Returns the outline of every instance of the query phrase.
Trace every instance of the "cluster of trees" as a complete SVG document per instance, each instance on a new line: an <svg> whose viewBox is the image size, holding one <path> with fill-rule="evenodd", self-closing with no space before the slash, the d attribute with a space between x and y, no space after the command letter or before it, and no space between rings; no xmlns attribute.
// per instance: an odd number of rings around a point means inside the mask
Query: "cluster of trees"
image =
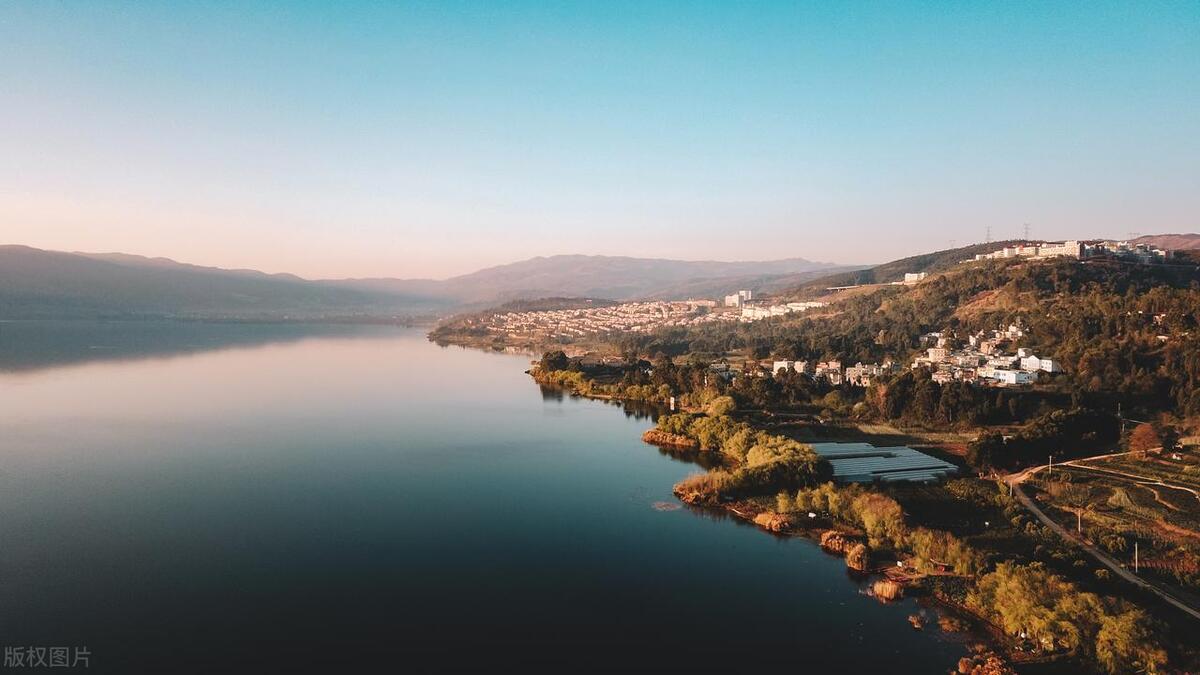
<svg viewBox="0 0 1200 675"><path fill-rule="evenodd" d="M703 353L720 354L742 350L755 358L824 359L835 358L847 363L879 361L886 357L906 357L914 350L921 335L933 331L965 325L955 314L955 310L984 291L994 288L1012 263L997 262L982 266L965 267L953 274L931 279L915 289L884 287L873 293L853 297L838 303L836 314L811 317L782 317L735 325L704 324L687 328L675 327L621 338L623 350L641 353L675 355ZM980 326L994 327L994 322L978 320Z"/></svg>
<svg viewBox="0 0 1200 675"><path fill-rule="evenodd" d="M815 487L799 490L793 495L784 493L777 496L777 509L783 512L817 512L857 527L865 533L871 546L876 548L887 547L910 554L912 563L919 571L932 572L946 568L962 575L975 575L985 567L985 557L980 552L948 532L906 525L902 506L890 496L855 484L839 487L830 482Z"/></svg>
<svg viewBox="0 0 1200 675"><path fill-rule="evenodd" d="M1195 310L1200 304L1200 283L1195 270L1158 266L1146 267L1108 264L1100 265L1060 265L1030 268L1009 282L1043 298L1040 308L1026 317L1030 347L1052 351L1064 365L1071 383L1084 391L1101 393L1148 411L1176 409L1188 415L1200 411L1200 323Z"/></svg>
<svg viewBox="0 0 1200 675"><path fill-rule="evenodd" d="M723 500L770 494L778 490L813 484L830 477L830 467L809 446L789 438L755 430L745 423L734 421L728 414L734 402L726 396L711 401L708 409L711 414L697 415L678 413L660 418L657 427L662 432L694 438L703 450L721 452L729 461L733 468L720 468L681 481L675 488L676 493L691 503L716 503Z"/></svg>
<svg viewBox="0 0 1200 675"><path fill-rule="evenodd" d="M995 570L981 577L967 597L968 605L1012 635L1025 635L1046 650L1071 650L1097 663L1110 673L1155 672L1166 663L1167 655L1153 640L1150 618L1142 611L1111 599L1107 601L1094 594L1082 592L1068 581L1046 570L1040 562L1023 565L1005 562L996 566Z"/></svg>
<svg viewBox="0 0 1200 675"><path fill-rule="evenodd" d="M1047 651L1068 650L1112 673L1155 672L1166 663L1167 655L1154 639L1154 625L1145 613L1125 602L1080 591L1073 583L1047 570L1041 562L1024 565L1002 562L989 571L986 555L948 532L906 525L902 505L886 494L857 485L840 487L827 483L791 493L781 493L776 497L777 510L783 513L812 511L822 513L863 530L872 548L886 547L912 555L910 561L919 571L932 572L948 569L967 578L967 605L1011 635L1024 635ZM956 491L964 499L995 503L995 493L978 485L971 487L960 481Z"/></svg>
<svg viewBox="0 0 1200 675"><path fill-rule="evenodd" d="M1144 457L1149 451L1168 450L1173 450L1179 442L1179 433L1174 427L1156 422L1138 424L1131 430L1126 441L1126 449Z"/></svg>
<svg viewBox="0 0 1200 675"><path fill-rule="evenodd" d="M932 427L972 426L988 424L1010 424L1025 419L1036 411L1049 409L1064 402L1047 397L1043 392L1014 391L997 388L985 388L959 381L943 384L933 381L927 369L909 369L891 378L875 382L868 391L866 399L874 413L884 419L901 421L910 424Z"/></svg>
<svg viewBox="0 0 1200 675"><path fill-rule="evenodd" d="M1054 410L1041 415L1007 437L995 431L986 431L968 445L966 458L969 463L980 469L1007 468L1046 461L1050 454L1065 458L1081 453L1094 452L1096 448L1115 442L1119 436L1119 422L1114 415L1087 409Z"/></svg>
<svg viewBox="0 0 1200 675"><path fill-rule="evenodd" d="M962 267L910 289L890 287L839 302L836 313L802 317L781 317L732 326L711 324L687 328L676 327L620 339L624 350L640 353L672 355L742 351L755 358L838 359L846 363L879 361L885 358L907 359L917 349L919 336L936 329L969 334L1021 319L1027 329L1022 343L1040 355L1052 355L1064 365L1066 373L1041 389L1057 392L1077 405L1113 410L1118 399L1142 414L1171 410L1188 414L1200 412L1200 322L1194 309L1200 305L1200 272L1190 267L1124 265L1113 262L1043 261L1035 263L1017 260ZM914 378L886 384L899 390L889 396L886 388L875 394L875 412L884 417L934 425L1011 423L1022 419L1032 411L1021 398L957 384L937 387ZM761 406L812 399L827 392L770 390L782 383L746 383L746 401Z"/></svg>
<svg viewBox="0 0 1200 675"><path fill-rule="evenodd" d="M611 364L588 363L584 359L567 357L561 350L545 352L532 374L539 383L563 387L580 395L609 397L667 405L673 396L681 406L701 408L732 389L725 381L711 373L707 362L693 359L684 364L676 364L668 357L661 357L653 363L628 355L623 363Z"/></svg>

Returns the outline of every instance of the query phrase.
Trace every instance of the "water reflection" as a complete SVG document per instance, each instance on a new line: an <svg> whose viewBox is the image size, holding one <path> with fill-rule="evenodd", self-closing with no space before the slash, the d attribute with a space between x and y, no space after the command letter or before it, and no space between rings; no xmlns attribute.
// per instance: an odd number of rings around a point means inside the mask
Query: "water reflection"
<svg viewBox="0 0 1200 675"><path fill-rule="evenodd" d="M723 672L796 667L798 653L809 672L932 672L945 669L962 651L906 626L912 600L881 606L844 581L845 565L805 541L769 537L721 510L672 510L671 486L713 455L652 449L637 438L660 410L621 405L623 415L594 401L534 393L526 358L437 348L419 331L348 327L137 325L19 328L53 345L12 345L12 324L5 324L4 358L29 370L0 374L0 542L0 635L7 644L89 645L97 672L456 672ZM94 359L96 352L121 358L79 367L52 367ZM698 643L716 627L752 627ZM121 328L141 337L104 334Z"/></svg>
<svg viewBox="0 0 1200 675"><path fill-rule="evenodd" d="M164 358L232 348L261 346L269 344L295 342L316 337L352 338L398 331L395 327L334 324L266 323L261 324L172 321L0 321L0 372L30 371L90 362L134 360L148 358Z"/></svg>
<svg viewBox="0 0 1200 675"><path fill-rule="evenodd" d="M598 402L621 408L627 418L635 420L648 420L655 424L660 416L669 412L662 407L643 401L630 401L607 399L589 399ZM538 383L538 387L543 400L549 402L562 402L570 398L581 399L586 398L560 387Z"/></svg>

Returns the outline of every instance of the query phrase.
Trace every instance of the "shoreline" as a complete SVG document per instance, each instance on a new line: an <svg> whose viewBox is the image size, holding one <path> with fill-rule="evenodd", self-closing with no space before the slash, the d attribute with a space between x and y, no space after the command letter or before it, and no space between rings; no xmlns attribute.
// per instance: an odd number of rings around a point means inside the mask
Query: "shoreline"
<svg viewBox="0 0 1200 675"><path fill-rule="evenodd" d="M965 618L970 627L963 631L940 630L946 635L961 635L968 648L963 658L976 657L969 645L981 644L1009 664L1032 665L1049 664L1061 660L1061 655L1029 658L1030 653L1016 650L1002 630L972 610L943 596L921 582L936 575L923 575L915 578L892 567L876 565L860 571L847 564L847 570L869 577L875 576L898 583L909 594L893 600L875 599L883 605L907 597L919 602L923 600L937 607L941 614L961 620ZM858 536L852 529L833 521L822 520L824 527L807 527L791 525L775 529L755 519L762 515L775 514L769 509L762 508L751 499L714 503L704 503L687 498L672 486L672 494L688 508L724 514L755 528L765 534L781 538L801 538L817 546L824 554L845 559L845 555L828 549L820 544L821 533L835 531ZM680 452L699 455L720 454L700 449L695 439L666 433L651 427L643 433L641 439L644 443L668 452ZM599 401L644 404L649 402L605 394L587 393L554 383L540 381L532 369L526 372L541 386L556 388L571 396ZM924 626L913 623L913 630L924 630Z"/></svg>
<svg viewBox="0 0 1200 675"><path fill-rule="evenodd" d="M910 598L919 604L923 601L930 603L946 614L970 622L970 627L962 631L941 631L947 635L960 635L968 642L981 643L999 654L1010 663L1028 666L1053 663L1061 659L1060 655L1030 658L1029 653L1014 650L1010 640L999 627L965 606L941 594L923 584L924 580L938 576L921 574L918 578L900 571L896 567L877 564L860 571L847 563L847 570L868 580L873 577L898 583L904 590L904 595L893 599L877 598L871 590L866 593L884 605ZM825 521L822 527L792 526L774 530L756 519L760 515L775 513L767 509L760 509L751 499L715 504L693 503L676 493L677 498L689 509L709 511L731 516L767 535L782 539L802 539L816 546L826 555L845 560L846 554L821 545L822 535L832 532L860 538L860 533L832 521Z"/></svg>

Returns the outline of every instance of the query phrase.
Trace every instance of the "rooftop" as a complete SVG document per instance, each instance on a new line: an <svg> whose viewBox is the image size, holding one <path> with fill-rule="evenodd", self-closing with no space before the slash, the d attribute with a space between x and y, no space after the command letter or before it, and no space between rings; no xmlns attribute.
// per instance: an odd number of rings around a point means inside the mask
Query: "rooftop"
<svg viewBox="0 0 1200 675"><path fill-rule="evenodd" d="M889 447L876 447L866 443L816 443L811 445L815 452L831 463L834 479L840 482L908 481L919 482L933 482L957 473L958 468L952 464L905 446Z"/></svg>

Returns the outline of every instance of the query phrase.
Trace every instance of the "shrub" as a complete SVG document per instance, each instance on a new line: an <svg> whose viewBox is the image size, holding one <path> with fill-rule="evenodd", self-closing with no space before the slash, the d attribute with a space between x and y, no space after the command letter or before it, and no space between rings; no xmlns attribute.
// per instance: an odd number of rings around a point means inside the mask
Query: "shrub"
<svg viewBox="0 0 1200 675"><path fill-rule="evenodd" d="M707 415L715 417L725 416L732 412L736 409L736 404L733 398L729 396L719 396L708 403L705 411Z"/></svg>
<svg viewBox="0 0 1200 675"><path fill-rule="evenodd" d="M903 586L899 583L895 581L887 579L882 579L875 582L872 587L872 594L877 598L886 601L893 601L903 597Z"/></svg>
<svg viewBox="0 0 1200 675"><path fill-rule="evenodd" d="M851 546L846 553L846 563L848 567L860 571L866 571L869 566L870 551L866 545L862 543L858 543Z"/></svg>

